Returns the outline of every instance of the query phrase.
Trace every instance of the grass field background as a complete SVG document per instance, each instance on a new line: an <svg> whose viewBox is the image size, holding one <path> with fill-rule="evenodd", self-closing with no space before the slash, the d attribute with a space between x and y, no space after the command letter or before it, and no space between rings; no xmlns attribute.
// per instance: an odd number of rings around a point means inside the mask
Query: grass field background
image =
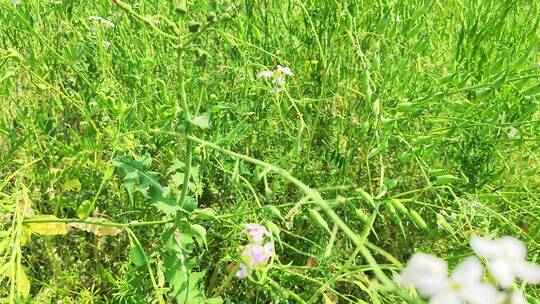
<svg viewBox="0 0 540 304"><path fill-rule="evenodd" d="M530 261L540 261L540 2L531 0L418 1L246 0L229 3L206 1L138 1L51 1L21 0L19 4L0 0L0 212L3 219L0 240L0 295L6 303L368 303L422 303L411 291L398 289L391 281L413 252L421 251L444 257L451 265L472 254L468 242L472 235L515 236L527 243ZM243 223L265 224L275 244L276 257L255 277L243 280L236 279L241 246L246 244ZM263 70L275 70L277 65L289 67L295 76L287 76L281 92L273 93L272 79L256 77ZM530 303L537 303L540 289L522 285Z"/></svg>

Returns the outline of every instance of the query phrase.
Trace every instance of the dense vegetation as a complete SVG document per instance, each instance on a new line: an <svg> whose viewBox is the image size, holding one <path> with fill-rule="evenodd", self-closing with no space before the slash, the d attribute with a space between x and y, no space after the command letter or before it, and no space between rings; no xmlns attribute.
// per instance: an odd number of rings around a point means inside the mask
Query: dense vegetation
<svg viewBox="0 0 540 304"><path fill-rule="evenodd" d="M1 302L11 303L391 303L422 302L412 290L399 288L392 279L414 252L426 252L445 258L451 266L472 253L468 240L475 235L494 237L512 235L526 242L531 262L540 259L540 3L534 0L410 1L259 0L221 1L78 1L0 0L0 286ZM246 222L264 225L269 232L263 238L274 241L275 253L245 279L236 278L246 244L255 241L244 233ZM540 288L519 283L530 303L538 303Z"/></svg>

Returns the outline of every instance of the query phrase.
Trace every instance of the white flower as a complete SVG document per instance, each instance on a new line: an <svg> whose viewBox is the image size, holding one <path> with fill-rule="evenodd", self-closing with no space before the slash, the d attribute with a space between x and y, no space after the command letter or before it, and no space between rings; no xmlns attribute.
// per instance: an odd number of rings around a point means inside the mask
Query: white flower
<svg viewBox="0 0 540 304"><path fill-rule="evenodd" d="M526 254L526 248L524 243L513 237L507 236L494 240L476 236L471 239L471 246L477 255L488 259L488 269L503 288L510 288L516 277L521 279L526 282L536 284L540 283L540 266L530 263L525 260Z"/></svg>
<svg viewBox="0 0 540 304"><path fill-rule="evenodd" d="M284 67L280 65L277 65L277 70L286 75L293 76L294 76L294 75L289 67Z"/></svg>
<svg viewBox="0 0 540 304"><path fill-rule="evenodd" d="M525 298L521 292L519 291L515 291L511 294L510 299L510 303L508 304L527 304L527 302Z"/></svg>
<svg viewBox="0 0 540 304"><path fill-rule="evenodd" d="M285 77L281 74L277 76L277 79L273 79L272 82L274 84L278 83L277 84L281 87L285 84Z"/></svg>
<svg viewBox="0 0 540 304"><path fill-rule="evenodd" d="M267 70L262 72L261 72L257 74L257 78L268 78L273 77L274 73L273 71Z"/></svg>
<svg viewBox="0 0 540 304"><path fill-rule="evenodd" d="M116 25L112 22L99 16L90 16L89 15L88 20L95 21L99 21L103 24L105 24L112 28L116 27L114 26Z"/></svg>
<svg viewBox="0 0 540 304"><path fill-rule="evenodd" d="M104 41L103 44L104 49L107 50L108 50L111 44L109 41Z"/></svg>
<svg viewBox="0 0 540 304"><path fill-rule="evenodd" d="M280 87L275 87L270 91L274 94L277 94L281 92L282 90L282 88Z"/></svg>
<svg viewBox="0 0 540 304"><path fill-rule="evenodd" d="M11 0L11 3L14 5L19 5L21 2L21 0Z"/></svg>
<svg viewBox="0 0 540 304"><path fill-rule="evenodd" d="M430 298L430 304L458 304L462 303L479 304L490 304L502 302L503 296L496 290L494 286L481 282L483 274L483 268L479 260L473 256L466 259L458 265L452 275L448 278L447 269L447 263L443 260L426 254L418 253L411 258L401 275L396 278L397 282L402 285L416 288L420 294Z"/></svg>
<svg viewBox="0 0 540 304"><path fill-rule="evenodd" d="M507 134L508 138L512 139L513 138L517 135L518 131L516 128L512 127L511 127Z"/></svg>
<svg viewBox="0 0 540 304"><path fill-rule="evenodd" d="M446 261L430 255L422 253L415 253L408 262L406 268L395 279L396 282L406 287L412 288L416 288L422 295L430 297L437 293L443 286L447 276L447 265Z"/></svg>

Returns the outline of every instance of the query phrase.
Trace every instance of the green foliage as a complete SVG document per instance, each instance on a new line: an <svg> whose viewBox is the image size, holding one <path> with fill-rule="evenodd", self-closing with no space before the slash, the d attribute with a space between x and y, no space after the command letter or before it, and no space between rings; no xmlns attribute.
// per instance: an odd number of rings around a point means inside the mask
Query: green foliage
<svg viewBox="0 0 540 304"><path fill-rule="evenodd" d="M525 241L534 257L539 248L540 96L539 90L540 4L536 1L312 1L164 1L49 1L23 0L17 5L0 1L0 149L0 302L86 303L414 303L413 294L395 287L391 279L413 252L422 251L446 258L452 264L468 253L467 242L473 234L515 236ZM237 279L245 223L264 224L275 244L276 258L244 280ZM280 78L257 78L258 72L277 70L277 64L294 72L273 92ZM539 287L522 285L531 302L540 296ZM115 25L93 19L89 16L101 16Z"/></svg>

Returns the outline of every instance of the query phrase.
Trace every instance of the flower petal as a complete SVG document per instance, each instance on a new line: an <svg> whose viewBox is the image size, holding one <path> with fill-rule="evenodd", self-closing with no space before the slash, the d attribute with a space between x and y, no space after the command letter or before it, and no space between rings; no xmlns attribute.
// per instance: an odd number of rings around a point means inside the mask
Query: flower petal
<svg viewBox="0 0 540 304"><path fill-rule="evenodd" d="M417 253L412 256L407 265L400 275L395 278L395 281L399 284L404 286L417 288L420 293L425 296L431 296L441 292L443 290L447 289L449 283L447 276L447 265L446 261L430 255L422 253Z"/></svg>
<svg viewBox="0 0 540 304"><path fill-rule="evenodd" d="M526 252L527 252L525 244L521 241L514 237L509 236L505 236L498 240L497 241L502 251L507 256L511 257L512 260L524 260L526 256Z"/></svg>
<svg viewBox="0 0 540 304"><path fill-rule="evenodd" d="M510 297L510 304L527 304L526 298L524 296L519 290L515 290Z"/></svg>
<svg viewBox="0 0 540 304"><path fill-rule="evenodd" d="M430 299L429 304L462 304L462 302L459 297L456 293L448 292L444 293L440 293L434 296Z"/></svg>
<svg viewBox="0 0 540 304"><path fill-rule="evenodd" d="M503 288L507 288L511 287L513 282L515 278L514 270L512 266L508 261L501 259L497 259L492 261L488 264L488 268L490 272L495 278Z"/></svg>
<svg viewBox="0 0 540 304"><path fill-rule="evenodd" d="M516 265L516 270L515 268L516 276L528 283L537 284L539 284L540 282L540 266L537 265L529 262L523 261Z"/></svg>
<svg viewBox="0 0 540 304"><path fill-rule="evenodd" d="M466 286L464 290L460 294L461 298L466 301L470 304L490 304L501 303L504 299L504 295L499 292L493 285L485 283L479 283L475 284Z"/></svg>
<svg viewBox="0 0 540 304"><path fill-rule="evenodd" d="M494 240L489 239L484 237L475 236L471 238L470 244L475 253L479 256L484 257L490 259L495 258L499 256L501 251L498 243Z"/></svg>
<svg viewBox="0 0 540 304"><path fill-rule="evenodd" d="M484 272L483 267L481 263L478 258L474 257L468 257L459 264L458 264L451 277L452 281L458 282L462 285L466 286L472 284L477 284L480 280Z"/></svg>
<svg viewBox="0 0 540 304"><path fill-rule="evenodd" d="M244 279L245 278L249 275L250 271L244 263L241 263L240 265L240 269L237 271L236 276L237 277L240 279Z"/></svg>
<svg viewBox="0 0 540 304"><path fill-rule="evenodd" d="M293 76L294 76L294 75L289 67L284 67L280 65L278 65L277 68L277 70L281 72L286 75Z"/></svg>

